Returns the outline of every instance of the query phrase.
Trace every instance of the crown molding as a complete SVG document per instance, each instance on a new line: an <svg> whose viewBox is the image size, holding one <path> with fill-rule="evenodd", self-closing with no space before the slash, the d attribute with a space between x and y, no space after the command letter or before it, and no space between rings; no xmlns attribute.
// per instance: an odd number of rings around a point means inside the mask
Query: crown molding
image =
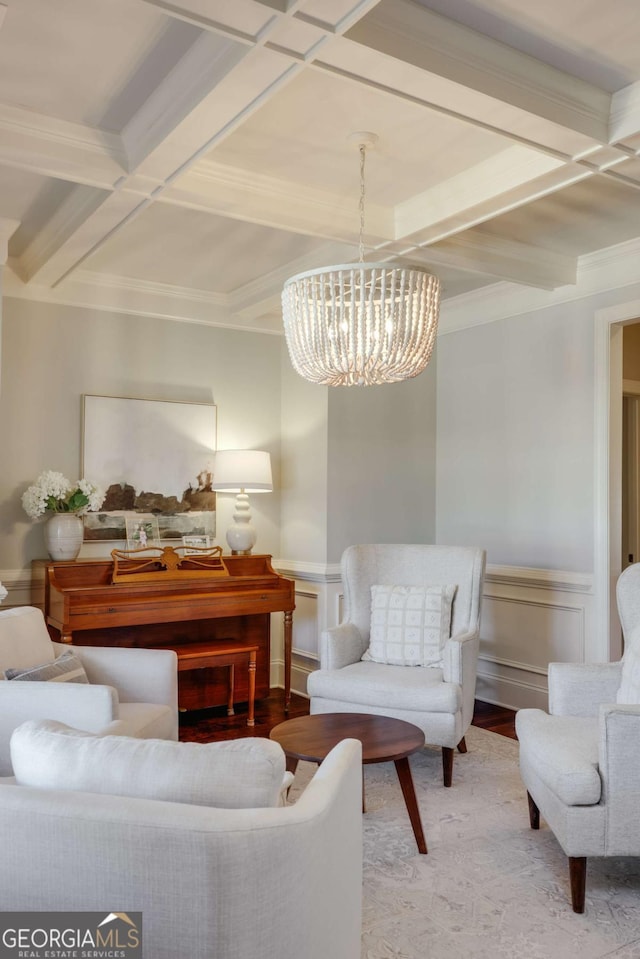
<svg viewBox="0 0 640 959"><path fill-rule="evenodd" d="M317 263L317 252L313 257L302 258L242 287L227 295L81 270L54 288L32 282L26 284L19 276L19 263L10 259L4 271L3 288L5 296L172 320L273 335L283 335L278 298L281 286L288 277ZM637 266L640 255L640 238L579 258L577 284L569 284L549 291L502 281L443 301L440 310L439 336L544 309L604 292L640 283ZM332 246L327 245L327 255L331 259Z"/></svg>
<svg viewBox="0 0 640 959"><path fill-rule="evenodd" d="M634 285L639 283L638 262L640 255L640 237L578 258L577 284L564 286L552 291L516 287L512 284L503 282L484 287L443 301L440 312L439 335L443 335L544 309L612 290Z"/></svg>
<svg viewBox="0 0 640 959"><path fill-rule="evenodd" d="M230 296L113 275L100 274L84 270L77 271L54 288L32 282L24 283L19 277L15 261L10 260L3 274L3 293L5 297L137 316L141 316L254 333L281 335L282 331L279 315L268 314L258 317L243 318L232 312Z"/></svg>
<svg viewBox="0 0 640 959"><path fill-rule="evenodd" d="M205 158L199 161L174 184L168 186L158 198L160 202L172 203L281 230L288 230L323 239L350 243L358 241L358 222L353 210L339 197L334 194L254 171L237 168ZM371 202L367 207L367 242L371 246L393 236L393 210Z"/></svg>

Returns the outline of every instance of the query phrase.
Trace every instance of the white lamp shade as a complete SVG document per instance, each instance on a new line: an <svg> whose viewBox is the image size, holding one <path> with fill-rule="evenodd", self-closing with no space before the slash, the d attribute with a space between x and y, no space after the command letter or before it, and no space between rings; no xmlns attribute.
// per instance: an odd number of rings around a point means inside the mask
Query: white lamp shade
<svg viewBox="0 0 640 959"><path fill-rule="evenodd" d="M212 489L217 491L235 493L243 492L247 493L266 492L271 492L273 488L270 454L264 451L246 450L222 450L215 454L214 471Z"/></svg>

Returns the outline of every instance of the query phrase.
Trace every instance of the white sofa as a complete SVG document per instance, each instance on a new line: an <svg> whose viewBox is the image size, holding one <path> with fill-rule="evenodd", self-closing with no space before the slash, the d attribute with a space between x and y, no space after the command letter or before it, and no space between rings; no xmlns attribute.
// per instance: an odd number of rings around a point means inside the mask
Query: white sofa
<svg viewBox="0 0 640 959"><path fill-rule="evenodd" d="M9 742L12 730L28 719L54 719L88 731L174 740L178 739L178 704L177 659L175 651L111 647L70 646L52 642L40 609L24 606L0 611L0 777L10 775ZM49 663L71 648L86 671L89 683L4 680L4 671L11 667L26 669Z"/></svg>
<svg viewBox="0 0 640 959"><path fill-rule="evenodd" d="M4 911L55 911L142 912L144 956L148 959L356 959L360 956L362 859L361 743L346 739L332 750L296 804L269 808L219 808L104 793L42 788L0 782L0 900ZM16 773L24 783L51 772L39 751L16 753L16 742L25 730L24 725L14 736L13 751ZM206 745L131 740L128 761L158 749L163 756L176 751L201 752ZM118 737L109 737L110 743L93 739L99 750L121 752L128 744ZM281 778L285 760L282 754L281 768L272 762L271 774ZM159 783L172 788L165 769L156 776ZM247 776L246 749L238 779ZM102 763L104 777L112 774L112 763ZM54 749L50 760L65 769ZM254 739L259 754L261 742L274 749L276 744ZM91 747L85 738L78 748ZM147 789L149 776L140 776Z"/></svg>

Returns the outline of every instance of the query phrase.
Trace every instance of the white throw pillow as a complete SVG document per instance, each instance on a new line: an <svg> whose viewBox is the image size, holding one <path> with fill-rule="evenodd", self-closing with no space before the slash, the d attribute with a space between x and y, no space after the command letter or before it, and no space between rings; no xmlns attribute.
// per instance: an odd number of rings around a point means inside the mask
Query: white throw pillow
<svg viewBox="0 0 640 959"><path fill-rule="evenodd" d="M457 585L430 586L374 585L371 588L371 613L370 646L361 659L386 664L435 667L442 666L443 648L450 634L452 604Z"/></svg>
<svg viewBox="0 0 640 959"><path fill-rule="evenodd" d="M637 642L628 646L625 650L622 662L621 683L617 693L616 700L618 704L640 705L640 644Z"/></svg>
<svg viewBox="0 0 640 959"><path fill-rule="evenodd" d="M223 808L254 808L279 806L285 771L285 757L281 745L267 739L251 738L204 744L114 736L101 737L74 729L60 722L31 720L16 728L12 734L10 746L12 767L18 784L42 789L71 790L153 799Z"/></svg>

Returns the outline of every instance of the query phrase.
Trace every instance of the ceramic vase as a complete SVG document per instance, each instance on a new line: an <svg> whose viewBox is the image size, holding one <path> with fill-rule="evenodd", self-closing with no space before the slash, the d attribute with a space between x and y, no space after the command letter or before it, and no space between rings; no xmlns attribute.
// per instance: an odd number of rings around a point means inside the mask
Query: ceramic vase
<svg viewBox="0 0 640 959"><path fill-rule="evenodd" d="M45 524L44 531L45 545L50 557L55 560L73 560L77 558L83 541L83 519L75 513L54 513Z"/></svg>

